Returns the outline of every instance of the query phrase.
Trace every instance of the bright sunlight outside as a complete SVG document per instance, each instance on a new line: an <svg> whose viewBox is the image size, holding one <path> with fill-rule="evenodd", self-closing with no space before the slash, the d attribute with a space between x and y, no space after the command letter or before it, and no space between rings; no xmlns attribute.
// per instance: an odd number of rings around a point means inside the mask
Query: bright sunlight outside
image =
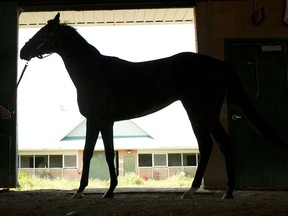
<svg viewBox="0 0 288 216"><path fill-rule="evenodd" d="M78 110L76 94L76 90L65 68L61 58L56 53L44 59L39 59L35 58L31 60L19 87L18 92L18 142L19 148L32 146L31 140L41 140L44 135L47 142L53 131L61 130L61 122L57 122L57 118L59 114L64 111L72 113L71 122L80 115ZM93 45L104 55L114 56L135 62L144 61L166 57L180 52L191 51L195 52L195 38L194 25L190 24L176 24L170 25L165 25L106 26L84 27L76 27L78 31L87 41ZM197 145L189 122L185 111L180 102L176 102L168 107L154 114L134 120L156 137L161 140L172 143L187 143L194 147ZM40 29L38 28L21 28L19 32L19 49ZM18 71L21 71L26 62L19 59Z"/></svg>

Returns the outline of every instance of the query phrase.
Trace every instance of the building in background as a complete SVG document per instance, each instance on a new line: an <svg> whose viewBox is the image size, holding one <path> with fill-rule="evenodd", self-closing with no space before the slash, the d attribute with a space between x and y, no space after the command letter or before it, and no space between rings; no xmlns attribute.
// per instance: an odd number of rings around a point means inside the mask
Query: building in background
<svg viewBox="0 0 288 216"><path fill-rule="evenodd" d="M183 172L187 175L194 176L195 171L198 163L198 150L197 146L181 144L177 143L173 146L167 144L156 139L149 134L141 127L132 120L127 120L114 123L114 129L115 165L119 172L119 176L123 176L127 173L134 173L144 179L165 179L178 173ZM81 178L83 153L85 139L86 125L86 118L80 118L74 126L65 132L63 137L56 136L54 141L40 143L42 142L38 139L39 145L35 146L25 145L19 148L19 172L24 172L30 175L47 178L63 178L77 180ZM101 135L99 136L91 163L89 178L95 178L103 180L109 179L109 174L108 167L106 163L104 148Z"/></svg>

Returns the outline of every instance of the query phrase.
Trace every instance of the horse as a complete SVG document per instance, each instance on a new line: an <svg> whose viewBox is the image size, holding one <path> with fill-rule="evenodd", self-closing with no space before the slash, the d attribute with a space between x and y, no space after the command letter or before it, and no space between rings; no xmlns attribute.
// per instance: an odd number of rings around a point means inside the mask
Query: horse
<svg viewBox="0 0 288 216"><path fill-rule="evenodd" d="M192 198L194 193L199 189L213 146L212 135L218 144L225 158L227 178L227 190L224 195L223 199L232 199L235 182L231 142L219 119L220 113L225 97L228 95L232 102L238 105L255 127L273 143L280 148L284 149L285 145L270 128L266 122L257 111L246 94L240 81L236 74L230 66L224 62L208 56L190 52L180 53L166 58L142 62L131 62L114 57L102 55L95 47L91 45L72 27L66 24L60 23L60 12L53 19L48 21L22 48L20 54L21 59L29 60L35 57L43 58L43 55L57 53L63 60L66 68L77 90L77 100L80 112L87 120L85 145L83 153L83 166L79 189L73 194L72 199L82 198L84 190L88 184L90 162L99 133L101 132L104 144L106 160L109 168L110 178L110 187L103 197L111 199L114 195L114 190L118 183L114 164L113 127L114 122L148 115L161 109L178 100L181 102L186 111L199 146L200 160L190 189L185 192L181 198Z"/></svg>

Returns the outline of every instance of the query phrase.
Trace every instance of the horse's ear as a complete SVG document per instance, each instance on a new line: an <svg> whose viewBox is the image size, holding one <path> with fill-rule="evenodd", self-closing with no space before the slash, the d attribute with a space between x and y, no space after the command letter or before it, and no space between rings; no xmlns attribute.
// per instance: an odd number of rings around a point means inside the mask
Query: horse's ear
<svg viewBox="0 0 288 216"><path fill-rule="evenodd" d="M52 24L56 22L57 26L60 22L60 18L59 20L60 16L60 14L59 11L53 20L48 20L47 24L48 22L48 24Z"/></svg>
<svg viewBox="0 0 288 216"><path fill-rule="evenodd" d="M60 20L60 13L58 12L54 19L55 22L56 20L59 24Z"/></svg>

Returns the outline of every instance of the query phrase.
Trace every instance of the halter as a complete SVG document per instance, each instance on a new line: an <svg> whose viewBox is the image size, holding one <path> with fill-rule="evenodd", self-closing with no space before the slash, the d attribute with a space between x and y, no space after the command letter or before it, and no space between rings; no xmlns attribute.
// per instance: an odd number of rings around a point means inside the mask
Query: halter
<svg viewBox="0 0 288 216"><path fill-rule="evenodd" d="M53 39L55 35L55 31L56 31L59 25L58 23L53 30L49 32L49 35L48 33L49 38L48 39L44 38L46 39L39 39L35 38L35 39L32 38L28 41L36 41L43 42L39 44L33 51L38 50L45 45L50 43L52 39ZM42 54L37 56L37 58L42 59L47 57L51 55L52 54L54 53L52 51L51 53L43 55Z"/></svg>
<svg viewBox="0 0 288 216"><path fill-rule="evenodd" d="M28 41L41 41L43 42L39 44L33 51L38 50L45 45L50 43L50 42L52 38L50 39L31 39ZM51 55L52 53L52 52L48 54L45 54L45 57L43 53L43 55L40 55L36 56L37 58L42 59L47 57Z"/></svg>

